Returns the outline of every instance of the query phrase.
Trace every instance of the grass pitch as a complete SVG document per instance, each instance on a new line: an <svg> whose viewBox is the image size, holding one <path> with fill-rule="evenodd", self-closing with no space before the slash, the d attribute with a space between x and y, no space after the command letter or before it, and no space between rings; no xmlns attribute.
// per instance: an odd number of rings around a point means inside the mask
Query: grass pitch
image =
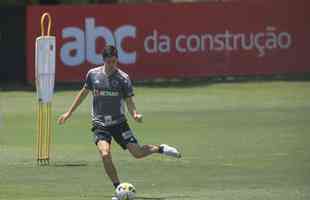
<svg viewBox="0 0 310 200"><path fill-rule="evenodd" d="M157 155L141 160L136 160L114 143L113 148L113 157L122 181L132 182L136 187L139 199L170 200L301 200L310 199L310 82L265 82L263 83L245 83L223 84L177 87L135 87L137 107L144 115L144 124L137 124L129 120L132 128L141 143L165 143L177 146L183 152L183 159L177 160ZM1 105L2 119L0 131L0 200L98 200L111 199L113 189L104 171L90 132L90 97L83 103L64 126L58 126L55 122L57 117L69 107L77 91L57 91L53 103L53 131L52 164L47 167L37 167L34 158L33 143L36 131L35 108L36 103L35 92L1 92Z"/></svg>

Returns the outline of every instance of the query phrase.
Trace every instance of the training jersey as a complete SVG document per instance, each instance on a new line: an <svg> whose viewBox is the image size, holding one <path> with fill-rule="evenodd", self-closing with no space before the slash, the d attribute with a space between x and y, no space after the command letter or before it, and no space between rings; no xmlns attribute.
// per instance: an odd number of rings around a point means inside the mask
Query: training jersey
<svg viewBox="0 0 310 200"><path fill-rule="evenodd" d="M129 97L134 96L132 85L128 75L124 72L118 68L111 74L109 76L105 73L104 66L100 66L89 70L86 76L84 87L92 92L92 109L91 113L92 121L93 126L100 127L106 127L122 123L122 122L126 121L124 100Z"/></svg>

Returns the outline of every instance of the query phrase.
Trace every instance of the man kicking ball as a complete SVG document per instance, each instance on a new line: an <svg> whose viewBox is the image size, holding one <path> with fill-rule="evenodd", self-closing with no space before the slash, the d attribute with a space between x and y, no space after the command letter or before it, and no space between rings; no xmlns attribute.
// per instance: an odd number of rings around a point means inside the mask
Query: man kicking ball
<svg viewBox="0 0 310 200"><path fill-rule="evenodd" d="M181 156L180 152L175 148L165 144L157 145L146 145L140 146L137 140L129 126L126 119L125 114L124 102L126 103L128 111L136 122L142 122L142 115L137 111L133 97L134 95L132 85L128 75L122 71L117 66L117 49L113 46L106 46L102 54L105 64L101 66L89 70L87 74L84 86L78 94L68 111L60 116L58 120L58 124L64 124L89 93L90 90L93 94L92 107L92 129L94 137L94 142L97 146L103 162L105 170L112 182L115 188L120 184L120 181L115 167L112 161L111 150L111 143L112 137L124 150L128 149L132 156L136 158L142 158L154 153L158 153L176 158L180 158Z"/></svg>

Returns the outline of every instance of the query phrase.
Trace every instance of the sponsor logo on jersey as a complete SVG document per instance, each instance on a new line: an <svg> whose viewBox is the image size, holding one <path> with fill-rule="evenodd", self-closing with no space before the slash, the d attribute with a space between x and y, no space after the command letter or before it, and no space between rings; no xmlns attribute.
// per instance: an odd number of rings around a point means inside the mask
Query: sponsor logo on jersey
<svg viewBox="0 0 310 200"><path fill-rule="evenodd" d="M119 96L119 92L117 91L113 91L99 90L95 89L94 92L94 96Z"/></svg>

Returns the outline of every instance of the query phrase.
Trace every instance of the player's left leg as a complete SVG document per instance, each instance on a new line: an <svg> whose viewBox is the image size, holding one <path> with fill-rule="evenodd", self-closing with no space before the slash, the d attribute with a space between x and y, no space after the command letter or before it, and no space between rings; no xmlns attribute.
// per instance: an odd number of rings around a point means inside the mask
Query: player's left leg
<svg viewBox="0 0 310 200"><path fill-rule="evenodd" d="M112 182L115 188L119 185L120 181L114 164L112 160L111 151L111 146L110 142L103 140L99 140L97 143L97 147L103 162L104 168L106 172L106 173Z"/></svg>

